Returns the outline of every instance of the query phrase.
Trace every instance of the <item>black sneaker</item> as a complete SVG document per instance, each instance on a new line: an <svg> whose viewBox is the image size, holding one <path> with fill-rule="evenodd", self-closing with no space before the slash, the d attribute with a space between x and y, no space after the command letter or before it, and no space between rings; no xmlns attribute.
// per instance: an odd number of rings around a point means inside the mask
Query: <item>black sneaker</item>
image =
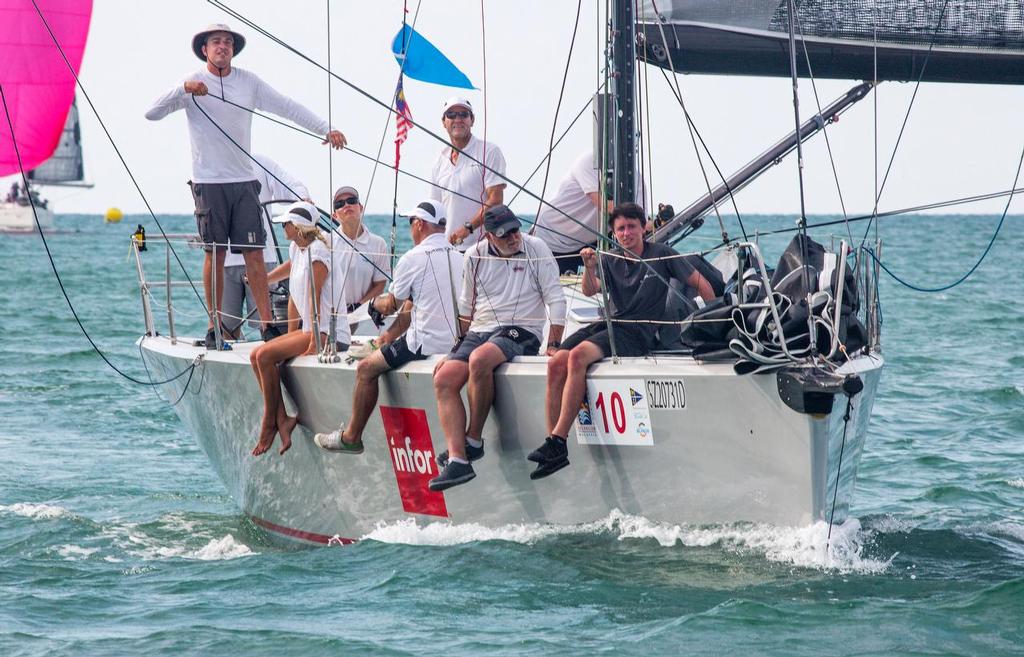
<svg viewBox="0 0 1024 657"><path fill-rule="evenodd" d="M548 436L543 445L529 454L526 459L539 465L530 475L531 481L546 477L569 465L567 445L566 440L552 436Z"/></svg>
<svg viewBox="0 0 1024 657"><path fill-rule="evenodd" d="M470 462L478 461L484 457L484 448L482 444L480 447L474 447L467 442L465 451L466 457ZM440 468L445 468L449 460L449 453L447 449L437 455L435 460Z"/></svg>
<svg viewBox="0 0 1024 657"><path fill-rule="evenodd" d="M216 350L216 337L215 330L211 328L208 331L203 342L203 344L207 350ZM222 339L222 350L227 351L232 350L232 346Z"/></svg>
<svg viewBox="0 0 1024 657"><path fill-rule="evenodd" d="M268 342L271 340L284 334L284 333L278 326L271 324L261 330L261 337L264 342Z"/></svg>
<svg viewBox="0 0 1024 657"><path fill-rule="evenodd" d="M435 478L430 480L428 484L429 489L433 491L441 491L467 482L476 477L475 472L470 464L465 464L454 461L449 461L440 474Z"/></svg>

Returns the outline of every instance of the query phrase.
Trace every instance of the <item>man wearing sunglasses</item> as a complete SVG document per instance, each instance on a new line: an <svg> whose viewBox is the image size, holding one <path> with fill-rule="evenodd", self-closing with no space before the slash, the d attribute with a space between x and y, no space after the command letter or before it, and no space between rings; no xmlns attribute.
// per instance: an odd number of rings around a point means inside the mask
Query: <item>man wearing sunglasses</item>
<svg viewBox="0 0 1024 657"><path fill-rule="evenodd" d="M455 148L443 147L433 168L431 198L445 204L448 220L447 237L461 251L465 251L480 239L486 208L503 203L505 160L500 148L493 144L478 139L471 134L475 119L469 99L454 97L443 103L442 124Z"/></svg>
<svg viewBox="0 0 1024 657"><path fill-rule="evenodd" d="M466 250L462 291L459 300L460 320L466 332L464 337L435 371L434 384L440 418L448 449L436 458L443 471L428 483L431 490L442 490L467 482L476 476L470 462L483 458L482 431L494 399L494 369L518 356L538 354L546 321L551 321L546 351L549 356L557 350L564 328L567 303L559 280L558 267L548 246L538 238L521 233L521 220L506 206L498 205L487 209L484 221L487 237ZM469 418L462 401L461 390L468 382Z"/></svg>
<svg viewBox="0 0 1024 657"><path fill-rule="evenodd" d="M390 292L371 301L375 310L386 316L398 312L397 318L377 341L381 348L359 362L351 412L348 424L331 433L315 435L315 443L323 449L355 455L363 451L362 432L377 403L380 376L407 363L450 351L459 335L455 291L463 278L463 258L449 243L445 236L446 220L444 206L435 201L425 200L404 214L409 219L410 231L415 247L404 254L396 265Z"/></svg>
<svg viewBox="0 0 1024 657"><path fill-rule="evenodd" d="M178 110L184 110L187 118L192 151L192 179L189 184L194 198L197 227L206 251L203 274L205 294L211 320L204 344L211 350L216 344L213 320L219 317L222 306L225 257L228 249L243 256L261 322L263 339L268 340L280 334L272 319L266 271L262 254L266 238L260 215L258 196L260 187L251 170L251 132L253 111L270 111L324 137L323 143L341 150L347 142L344 135L294 99L281 94L253 73L233 66L231 61L246 45L245 37L223 24L212 24L192 37L192 52L205 64L202 68L158 98L145 115L148 120L157 121Z"/></svg>
<svg viewBox="0 0 1024 657"><path fill-rule="evenodd" d="M354 253L349 260L345 292L346 312L350 313L358 307L381 294L384 290L387 278L391 274L389 249L384 239L370 231L362 221L363 209L358 192L354 187L345 185L338 188L333 197L333 209L332 218L340 224L340 229L346 240L335 240L334 248L356 251L362 254L365 258Z"/></svg>

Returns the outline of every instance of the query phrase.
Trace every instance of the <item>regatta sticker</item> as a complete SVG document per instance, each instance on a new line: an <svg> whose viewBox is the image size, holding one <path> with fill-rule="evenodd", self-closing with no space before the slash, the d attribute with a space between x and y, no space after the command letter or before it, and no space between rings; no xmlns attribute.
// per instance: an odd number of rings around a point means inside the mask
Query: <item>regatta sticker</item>
<svg viewBox="0 0 1024 657"><path fill-rule="evenodd" d="M653 446L654 438L650 417L648 392L642 380L588 380L586 394L579 410L576 426L576 433L579 444L590 445L620 445Z"/></svg>
<svg viewBox="0 0 1024 657"><path fill-rule="evenodd" d="M429 427L424 409L418 409L380 406L380 410L389 452L396 478L404 511L410 513L448 517L447 510L443 493L429 490L427 482L439 474L435 461Z"/></svg>

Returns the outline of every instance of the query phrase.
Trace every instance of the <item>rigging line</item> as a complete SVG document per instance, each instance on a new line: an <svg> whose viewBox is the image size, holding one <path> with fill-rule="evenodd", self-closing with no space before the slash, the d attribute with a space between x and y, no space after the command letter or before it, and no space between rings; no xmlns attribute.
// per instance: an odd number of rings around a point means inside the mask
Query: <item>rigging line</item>
<svg viewBox="0 0 1024 657"><path fill-rule="evenodd" d="M694 127L684 103L678 79L674 79L675 85L674 92L686 119L689 134L708 194L714 198L709 178L694 134ZM674 64L672 60L667 40L661 20L659 19L658 24L669 65L675 74ZM727 239L727 232L717 204L713 204L713 208L719 224L723 240ZM672 83L662 69L663 74L671 89ZM660 13L652 0L652 6L656 13ZM722 176L723 184L725 181L724 176Z"/></svg>
<svg viewBox="0 0 1024 657"><path fill-rule="evenodd" d="M483 86L482 90L483 102L483 123L482 158L486 163L488 144L487 140L488 122L488 95L487 72L486 41L486 28L484 0L480 0L481 44ZM480 171L483 196L479 203L484 214L482 220L486 218L486 207L487 189L486 180L487 169L485 165ZM478 239L483 236L485 230L483 220L480 225ZM502 199L504 191L502 188Z"/></svg>
<svg viewBox="0 0 1024 657"><path fill-rule="evenodd" d="M582 0L578 0L575 21L565 65L561 86L556 106L549 139L548 151L549 155L553 151L558 119L564 96L566 85L579 26L582 7ZM540 197L545 197L549 177L551 162L551 158L547 156L543 182ZM538 205L537 215L539 215L542 209L542 205Z"/></svg>
<svg viewBox="0 0 1024 657"><path fill-rule="evenodd" d="M167 235L135 177L86 90L79 77L41 11L36 0L31 1L44 26L74 79L78 88L82 93L115 152L143 202L146 208L172 253L196 297L204 308L206 307L205 300L196 287L179 255L170 245ZM212 312L207 311L208 318L212 320Z"/></svg>
<svg viewBox="0 0 1024 657"><path fill-rule="evenodd" d="M543 203L596 237L598 241L622 249L619 245L606 235L595 230L571 216L563 210L548 202L504 174L493 169L486 164L459 149L446 139L422 124L410 119L410 123L446 146L459 152L460 156L478 164L484 169L493 173L508 184L525 193L530 197ZM315 67L325 71L324 66L261 27L243 15L232 9L219 0L206 0L211 4ZM341 82L363 97L393 113L396 112L390 106L355 84L331 71L330 76ZM682 299L684 295L669 285L667 280L651 266L643 261L639 254L623 249L624 251L635 257L657 278ZM369 156L355 153L369 159L374 159ZM432 181L426 181L431 185L437 187Z"/></svg>
<svg viewBox="0 0 1024 657"><path fill-rule="evenodd" d="M843 418L843 432L836 474L836 480L834 489L828 528L827 541L830 542L835 513L841 469L845 448L845 444L847 436L847 431L853 408L853 404L852 397L848 396L846 409Z"/></svg>
<svg viewBox="0 0 1024 657"><path fill-rule="evenodd" d="M646 101L644 105L644 113L646 117L646 130L644 131L647 141L647 170L650 177L650 182L648 191L649 195L650 209L655 207L653 184L653 145L650 115L650 93L649 70L647 51L647 47L641 48L644 66L643 69L643 84L645 92ZM635 10L635 14L639 15L639 10ZM644 141L641 138L641 147Z"/></svg>
<svg viewBox="0 0 1024 657"><path fill-rule="evenodd" d="M903 285L915 291L932 293L945 291L957 286L967 280L980 266L990 252L1004 223L1014 196L1013 192L1011 192L996 228L987 246L977 261L968 271L955 281L949 284L933 288L927 288L909 283L897 275L877 257L873 250L867 247L862 247L879 266L892 278ZM1024 149L1022 149L1012 188L1015 190L1024 160Z"/></svg>
<svg viewBox="0 0 1024 657"><path fill-rule="evenodd" d="M795 19L795 0L788 0L787 5L789 41L789 53L795 126L799 193L800 207L800 215L799 224L803 238L800 243L803 262L809 262L808 247L805 197L803 172L804 164L802 146L802 141L799 137L801 124L800 119L797 70L796 62ZM817 356L816 335L813 320L813 313L809 313L808 320L810 354L813 359ZM808 309L811 305L810 276L807 267L802 267L802 275L804 289L808 290L807 297Z"/></svg>
<svg viewBox="0 0 1024 657"><path fill-rule="evenodd" d="M822 131L836 187L838 197L844 219L848 218L835 160L831 147L827 127L829 123L827 117L822 117ZM796 17L797 28L800 34L806 63L817 110L818 117L822 116L822 110L808 50L802 29L802 23L797 12ZM852 229L847 222L846 227L851 246L854 242Z"/></svg>
<svg viewBox="0 0 1024 657"><path fill-rule="evenodd" d="M872 90L873 100L873 195L873 214L877 213L879 198L878 171L878 94L877 90L878 78L877 26L878 18L877 0L873 0L872 20L873 84ZM866 240L867 234L874 222L872 221L867 226L861 244ZM878 238L878 228L876 223L875 228L876 243Z"/></svg>
<svg viewBox="0 0 1024 657"><path fill-rule="evenodd" d="M700 133L686 108L678 78L678 74L674 66L663 23L664 22L654 0L651 0L651 5L658 18L658 27L670 69L673 74L673 80L669 81L663 67L659 67L680 105L685 117L692 142L695 134L709 158L724 186L733 206L744 240L749 241L733 192L718 164ZM694 141L694 147L709 194L712 194L710 183L699 150ZM721 228L723 236L723 241L727 239L726 231L716 203L713 207ZM672 82L676 83L674 89Z"/></svg>
<svg viewBox="0 0 1024 657"><path fill-rule="evenodd" d="M124 378L136 384L152 386L166 384L179 378L194 368L194 363L173 377L159 382L145 381L136 378L119 369L106 355L95 342L84 326L67 292L52 255L46 238L39 221L36 203L30 192L28 198L32 210L34 220L48 258L52 270L67 304L79 328L94 350L111 369ZM27 191L29 188L28 178L24 168L3 86L0 84L0 96L15 153L22 182Z"/></svg>
<svg viewBox="0 0 1024 657"><path fill-rule="evenodd" d="M908 106L880 187L876 185L876 196L880 197L883 192L894 162L902 137L907 126L910 115L928 63L940 29L949 0L945 0L941 10L924 59ZM872 227L869 223L861 242L862 246L866 240L867 232ZM877 209L878 198L875 205Z"/></svg>
<svg viewBox="0 0 1024 657"><path fill-rule="evenodd" d="M419 128L426 134L448 147L460 153L460 157L464 157L492 173L508 184L525 193L532 198L543 203L596 236L598 239L614 246L614 242L608 237L578 221L563 210L542 199L522 185L458 148L436 132L414 120L410 120L411 124ZM324 66L272 34L243 15L232 9L219 0L208 0L206 1L317 68L325 70ZM355 84L333 72L331 76L365 98L393 113L396 112L390 106ZM433 186L438 186L430 181L426 181ZM370 156L363 156L371 160Z"/></svg>
<svg viewBox="0 0 1024 657"><path fill-rule="evenodd" d="M592 99L588 99L584 105L554 143L552 148L543 156L538 164L524 182L523 185L528 185L548 160L553 152L560 144L582 116L592 105ZM522 191L518 189L511 199L506 205L511 206ZM594 93L599 93L604 87L603 82Z"/></svg>
<svg viewBox="0 0 1024 657"><path fill-rule="evenodd" d="M381 163L379 159L381 155L392 116L391 108L389 107L379 143L375 163L371 175L366 194L365 199L368 200L372 191L378 166ZM412 23L412 28L414 31L417 22L422 0L418 0ZM398 79L401 79L404 74L406 64L406 60L403 56L400 68ZM406 23L405 18L407 11L403 11L403 28ZM395 103L394 97L392 101L392 107ZM403 46L403 54L405 49Z"/></svg>
<svg viewBox="0 0 1024 657"><path fill-rule="evenodd" d="M262 168L269 175L282 185L286 190L297 198L301 197L289 185L264 166L227 133L202 107L198 102L198 98L193 94L192 97L193 102L199 110L210 122L223 135L236 147L252 161ZM358 254L375 269L383 275L390 281L391 277L372 261L369 257L364 254L342 233L329 226L331 234L337 233L348 245L352 250ZM330 215L324 211L317 207L318 212L324 217L330 219Z"/></svg>
<svg viewBox="0 0 1024 657"><path fill-rule="evenodd" d="M732 205L745 241L749 241L735 197L734 191L718 166L700 132L685 106L682 99L678 94L664 68L658 67L672 93L681 107L688 126L691 131L691 140L695 135L709 158L720 178ZM714 203L714 211L718 216L718 205L724 201L725 195ZM725 236L724 242L733 241ZM719 215L720 226L722 221Z"/></svg>

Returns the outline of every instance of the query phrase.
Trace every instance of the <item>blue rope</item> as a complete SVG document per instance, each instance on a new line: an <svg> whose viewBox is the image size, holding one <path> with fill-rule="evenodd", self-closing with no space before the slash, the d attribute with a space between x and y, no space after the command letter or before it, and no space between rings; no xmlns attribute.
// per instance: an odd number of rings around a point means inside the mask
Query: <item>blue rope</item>
<svg viewBox="0 0 1024 657"><path fill-rule="evenodd" d="M986 248L978 260L968 271L955 281L949 284L933 288L924 287L907 282L892 271L883 263L879 259L872 249L865 246L861 247L889 276L904 286L914 291L930 293L946 291L955 287L966 281L980 266L990 252L998 236L1007 216L1020 175L1021 169L1024 162L1024 148L1022 150L1015 176L1008 199L996 228Z"/></svg>

